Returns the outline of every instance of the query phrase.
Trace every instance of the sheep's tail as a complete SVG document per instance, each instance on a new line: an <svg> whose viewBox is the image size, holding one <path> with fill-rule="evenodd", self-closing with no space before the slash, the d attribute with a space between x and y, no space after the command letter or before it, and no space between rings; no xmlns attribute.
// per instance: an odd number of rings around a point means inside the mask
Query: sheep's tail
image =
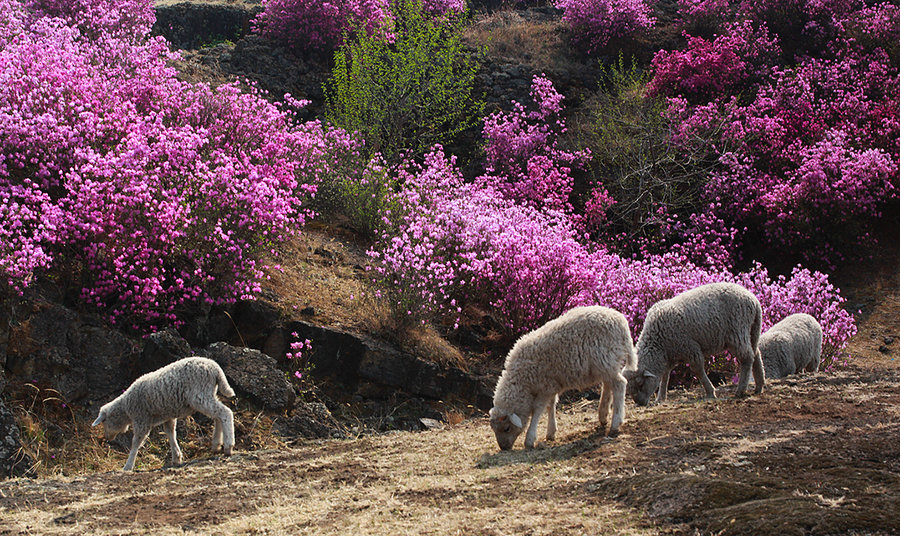
<svg viewBox="0 0 900 536"><path fill-rule="evenodd" d="M224 372L221 367L217 367L217 384L219 391L219 393L226 397L231 397L235 396L235 393L229 384L226 377Z"/></svg>

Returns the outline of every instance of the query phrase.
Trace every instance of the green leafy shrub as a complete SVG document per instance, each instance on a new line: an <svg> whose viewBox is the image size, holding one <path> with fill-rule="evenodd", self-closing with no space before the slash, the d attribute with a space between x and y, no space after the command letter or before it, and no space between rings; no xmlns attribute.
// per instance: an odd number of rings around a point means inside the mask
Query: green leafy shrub
<svg viewBox="0 0 900 536"><path fill-rule="evenodd" d="M665 115L667 104L664 99L647 96L646 89L650 76L633 64L628 67L622 57L604 70L603 89L590 102L576 129L579 145L590 148L593 189L603 188L612 197L611 201L600 204L602 215L588 213L592 207L590 201L585 203L586 219L591 230L607 243L615 244L631 253L648 247L653 250L670 245L665 243L671 238L672 218L689 215L698 207L701 190L717 162L705 144L697 144L695 150L673 144L671 124Z"/></svg>
<svg viewBox="0 0 900 536"><path fill-rule="evenodd" d="M403 152L409 151L416 155L422 155L436 143L445 143L476 123L482 108L481 102L473 97L474 80L478 69L478 60L461 41L465 15L449 14L445 17L434 18L423 11L421 0L396 0L392 5L396 19L393 43L361 33L347 40L334 56L335 64L331 78L326 87L326 116L331 122L350 131L356 131L366 142L366 153L370 156L379 152L388 163L395 163Z"/></svg>

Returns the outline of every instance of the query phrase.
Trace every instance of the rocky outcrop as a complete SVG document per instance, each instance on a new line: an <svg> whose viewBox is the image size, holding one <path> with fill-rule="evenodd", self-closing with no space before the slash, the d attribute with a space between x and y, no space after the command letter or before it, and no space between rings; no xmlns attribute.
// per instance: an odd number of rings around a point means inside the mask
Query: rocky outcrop
<svg viewBox="0 0 900 536"><path fill-rule="evenodd" d="M194 49L226 41L235 42L251 32L251 22L262 9L261 6L254 6L218 4L207 4L185 2L176 4L156 6L156 21L152 30L153 35L162 35L176 49Z"/></svg>
<svg viewBox="0 0 900 536"><path fill-rule="evenodd" d="M275 359L257 350L249 348L237 348L222 342L216 342L197 352L197 354L214 360L222 367L230 384L239 396L248 398L262 406L266 410L279 411L291 409L296 401L296 394L292 385L286 377L286 373L278 368Z"/></svg>
<svg viewBox="0 0 900 536"><path fill-rule="evenodd" d="M120 392L136 377L140 348L139 344L121 333L108 327L97 317L90 315L80 315L58 304L36 301L26 301L9 306L0 313L0 325L4 325L5 344L0 344L0 366L13 376L32 382L52 386L68 403L82 403L103 399Z"/></svg>

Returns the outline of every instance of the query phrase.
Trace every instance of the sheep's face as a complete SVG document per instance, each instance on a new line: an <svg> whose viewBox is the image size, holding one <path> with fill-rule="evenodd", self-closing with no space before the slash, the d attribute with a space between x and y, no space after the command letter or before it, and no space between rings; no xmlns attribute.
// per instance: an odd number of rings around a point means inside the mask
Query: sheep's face
<svg viewBox="0 0 900 536"><path fill-rule="evenodd" d="M521 433L524 427L521 418L514 413L509 413L499 408L495 407L490 410L490 424L501 450L507 450L511 449L517 438Z"/></svg>
<svg viewBox="0 0 900 536"><path fill-rule="evenodd" d="M114 440L118 435L127 431L131 424L131 420L124 414L116 412L111 412L102 407L100 413L93 426L102 423L104 427L104 436L109 441Z"/></svg>
<svg viewBox="0 0 900 536"><path fill-rule="evenodd" d="M634 371L625 371L624 374L627 380L626 394L631 397L638 406L646 406L659 387L660 383L660 379L658 376L646 371L642 372Z"/></svg>

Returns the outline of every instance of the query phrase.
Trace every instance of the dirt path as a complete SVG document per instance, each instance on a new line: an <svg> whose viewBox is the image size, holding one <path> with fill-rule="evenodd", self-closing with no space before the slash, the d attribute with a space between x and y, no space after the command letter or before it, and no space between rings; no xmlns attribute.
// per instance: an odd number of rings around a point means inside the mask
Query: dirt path
<svg viewBox="0 0 900 536"><path fill-rule="evenodd" d="M125 474L117 472L54 480L16 480L0 484L0 534L171 534L194 533L249 534L653 534L663 533L788 534L900 534L900 372L884 365L871 368L856 367L836 374L773 381L767 394L742 400L697 401L698 392L675 391L665 406L632 408L622 436L611 440L595 433L595 402L584 400L564 407L558 441L532 451L499 452L485 419L475 419L445 430L393 434L347 441L310 442L292 450L241 453L229 459L205 459L177 468Z"/></svg>

